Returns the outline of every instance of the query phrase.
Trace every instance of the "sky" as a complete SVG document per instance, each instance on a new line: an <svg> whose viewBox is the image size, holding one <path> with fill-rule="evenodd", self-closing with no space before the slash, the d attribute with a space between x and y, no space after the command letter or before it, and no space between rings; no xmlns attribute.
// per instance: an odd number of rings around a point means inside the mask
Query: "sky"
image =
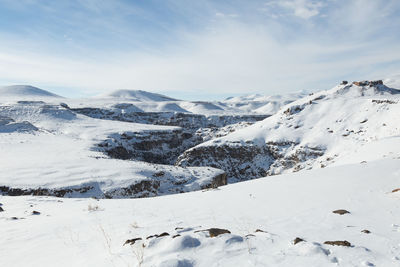
<svg viewBox="0 0 400 267"><path fill-rule="evenodd" d="M46 0L0 0L0 85L30 84L67 97L86 97L100 94L117 89L133 89L162 93L176 98L192 100L221 99L230 96L259 93L266 95L329 89L341 81L386 78L400 73L400 1L396 0L240 0Z"/></svg>

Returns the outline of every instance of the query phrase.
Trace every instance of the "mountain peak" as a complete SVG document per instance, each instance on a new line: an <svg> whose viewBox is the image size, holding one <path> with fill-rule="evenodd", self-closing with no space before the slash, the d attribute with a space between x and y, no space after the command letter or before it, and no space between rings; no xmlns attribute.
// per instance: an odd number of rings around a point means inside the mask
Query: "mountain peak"
<svg viewBox="0 0 400 267"><path fill-rule="evenodd" d="M368 96L388 94L399 94L400 90L395 89L388 87L384 84L382 80L377 80L371 81L365 80L363 81L355 81L350 84L346 81L342 81L340 85L334 88L333 91L335 94L346 95L365 96Z"/></svg>

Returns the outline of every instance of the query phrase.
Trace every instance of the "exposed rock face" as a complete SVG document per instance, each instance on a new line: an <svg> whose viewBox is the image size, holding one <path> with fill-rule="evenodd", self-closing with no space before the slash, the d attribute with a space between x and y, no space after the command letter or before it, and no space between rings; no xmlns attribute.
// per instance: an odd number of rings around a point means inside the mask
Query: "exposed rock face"
<svg viewBox="0 0 400 267"><path fill-rule="evenodd" d="M36 131L39 129L27 121L15 122L12 118L1 116L0 116L0 133L4 133L21 132L31 132Z"/></svg>
<svg viewBox="0 0 400 267"><path fill-rule="evenodd" d="M23 188L13 188L6 186L0 186L0 194L4 195L13 196L29 195L40 196L47 196L64 197L70 194L76 193L83 194L95 188L91 187L93 186L84 186L77 188L61 188L57 189L39 188L33 188L31 189L27 188L21 189Z"/></svg>
<svg viewBox="0 0 400 267"><path fill-rule="evenodd" d="M183 128L170 131L125 132L121 134L117 133L110 135L109 138L100 143L96 149L100 150L112 158L136 160L159 164L165 164L174 165L180 155L185 151L195 146L204 142L215 138L224 136L237 130L253 124L253 122L245 121L241 121L237 123L219 127L214 125L224 125L224 119L228 120L225 123L228 123L243 119L252 121L263 117L241 116L222 116L209 121L203 121L200 125L207 125L209 128L199 128L193 121L189 122L185 120L191 117L196 120L199 118L206 119L206 117L201 115L185 114L175 114L175 119L180 118L187 118L183 121L179 120L163 121L161 123L179 124Z"/></svg>
<svg viewBox="0 0 400 267"><path fill-rule="evenodd" d="M202 186L202 189L212 188L216 188L220 186L227 185L227 175L226 173L222 173L220 174L219 174L214 177L213 178L210 183Z"/></svg>
<svg viewBox="0 0 400 267"><path fill-rule="evenodd" d="M216 146L201 146L195 147L184 152L177 160L176 165L184 167L191 166L209 166L221 169L225 171L229 178L234 178L238 180L246 180L265 176L278 174L284 170L293 168L294 172L304 168L304 163L323 155L323 149L307 147L295 147L299 144L292 142L269 142L262 146L256 145L250 142L245 143L233 143ZM293 153L287 154L290 149Z"/></svg>
<svg viewBox="0 0 400 267"><path fill-rule="evenodd" d="M383 85L383 81L381 80L378 80L374 81L354 81L353 84L359 86L372 86Z"/></svg>
<svg viewBox="0 0 400 267"><path fill-rule="evenodd" d="M202 146L194 148L184 152L177 160L176 165L184 167L193 166L209 166L221 169L227 172L229 178L234 177L240 179L246 179L266 176L269 166L273 163L273 158L267 147L261 147L254 145L243 145L239 144L235 146L224 145L220 146Z"/></svg>
<svg viewBox="0 0 400 267"><path fill-rule="evenodd" d="M98 149L113 158L124 159L132 159L152 163L173 165L179 155L189 148L204 141L202 138L189 132L179 129L172 131L162 131L140 132L135 133L127 132L120 134L112 134L109 138L98 145Z"/></svg>
<svg viewBox="0 0 400 267"><path fill-rule="evenodd" d="M210 229L202 230L200 231L205 231L209 233L209 237L216 237L223 234L231 234L231 232L230 231L226 229L214 228L208 228Z"/></svg>
<svg viewBox="0 0 400 267"><path fill-rule="evenodd" d="M91 117L101 119L114 120L139 123L160 125L173 126L179 126L185 129L189 129L196 130L200 128L205 128L220 127L241 122L251 122L253 123L267 118L270 115L216 115L208 116L197 114L174 112L141 112L135 111L131 112L127 111L132 104L117 104L112 109L90 108L79 108L71 109L72 111Z"/></svg>
<svg viewBox="0 0 400 267"><path fill-rule="evenodd" d="M344 246L348 247L352 246L351 243L345 240L343 241L325 241L324 244L335 246Z"/></svg>
<svg viewBox="0 0 400 267"><path fill-rule="evenodd" d="M132 182L132 184L114 189L102 190L98 183L90 183L62 188L15 188L7 186L0 186L0 195L17 196L27 195L42 196L69 197L85 197L108 198L136 198L151 197L169 194L180 193L209 188L214 188L227 184L226 173L219 170L215 170L214 175L199 184L192 185L191 184L196 177L172 176L171 173L167 173L160 171L154 173L146 178Z"/></svg>
<svg viewBox="0 0 400 267"><path fill-rule="evenodd" d="M150 179L152 180L143 180L137 183L130 185L129 187L121 188L115 190L109 191L104 194L106 199L107 198L111 198L132 197L139 198L144 197L157 196L158 194L158 190L160 187L160 181Z"/></svg>

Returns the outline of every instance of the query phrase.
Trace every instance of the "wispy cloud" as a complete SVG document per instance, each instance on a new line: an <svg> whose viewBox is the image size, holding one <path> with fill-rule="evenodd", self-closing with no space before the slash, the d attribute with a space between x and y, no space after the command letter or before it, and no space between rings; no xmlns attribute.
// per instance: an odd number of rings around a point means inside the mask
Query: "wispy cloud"
<svg viewBox="0 0 400 267"><path fill-rule="evenodd" d="M273 9L276 10L276 7L280 7L284 9L285 11L289 11L289 14L299 17L303 19L308 19L312 17L316 16L320 14L320 9L324 6L323 2L318 1L302 0L282 0L278 1L277 0L273 1L270 1L266 3L265 2L265 6Z"/></svg>
<svg viewBox="0 0 400 267"><path fill-rule="evenodd" d="M206 95L224 95L244 93L277 93L305 89L324 89L343 79L376 78L398 72L400 65L400 37L397 33L400 21L397 15L400 7L397 1L369 0L345 0L310 1L300 0L274 1L254 1L250 4L246 1L217 2L213 1L190 2L177 0L166 1L160 6L158 1L148 1L140 6L129 1L95 1L91 0L71 1L27 1L22 5L6 4L0 0L0 6L7 7L7 12L23 14L33 8L41 17L29 27L28 23L14 22L11 27L0 26L0 83L29 83L47 88L56 87L72 88L73 94L95 94L115 88L128 88L190 94L197 94L201 91Z"/></svg>

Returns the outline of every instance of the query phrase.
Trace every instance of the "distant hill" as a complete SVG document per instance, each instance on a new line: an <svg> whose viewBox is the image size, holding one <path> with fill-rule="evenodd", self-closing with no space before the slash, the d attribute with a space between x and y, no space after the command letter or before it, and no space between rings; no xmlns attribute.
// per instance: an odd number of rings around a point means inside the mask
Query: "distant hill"
<svg viewBox="0 0 400 267"><path fill-rule="evenodd" d="M13 97L17 98L36 97L50 97L61 98L61 96L52 93L42 89L28 85L14 85L10 86L6 86L0 87L0 96L3 97Z"/></svg>
<svg viewBox="0 0 400 267"><path fill-rule="evenodd" d="M153 101L157 102L162 101L176 101L178 100L161 94L153 93L141 90L130 90L120 89L122 90L117 90L110 93L102 96L103 97L119 98L128 99L132 101L138 101L142 102L149 101Z"/></svg>

